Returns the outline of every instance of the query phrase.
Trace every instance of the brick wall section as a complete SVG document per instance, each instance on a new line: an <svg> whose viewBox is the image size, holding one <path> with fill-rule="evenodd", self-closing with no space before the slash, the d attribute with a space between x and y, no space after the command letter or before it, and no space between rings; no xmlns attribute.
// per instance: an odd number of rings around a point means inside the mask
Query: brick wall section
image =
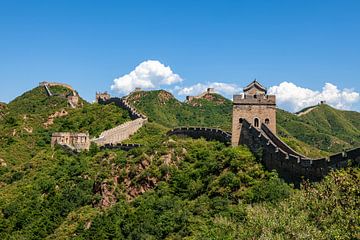
<svg viewBox="0 0 360 240"><path fill-rule="evenodd" d="M306 157L298 153L294 150L291 148L279 138L268 128L266 124L262 124L261 127L261 129L274 144L278 147L282 149L286 152L290 154L291 154L305 158L307 158Z"/></svg>
<svg viewBox="0 0 360 240"><path fill-rule="evenodd" d="M49 97L53 96L53 95L49 87L56 86L60 86L69 89L72 93L72 95L68 96L67 95L68 105L69 103L70 107L75 108L78 106L79 98L78 94L77 93L70 85L62 83L50 82L40 82L39 85L44 87Z"/></svg>
<svg viewBox="0 0 360 240"><path fill-rule="evenodd" d="M222 130L213 128L193 127L178 127L180 128L175 128L169 131L167 135L179 135L188 136L194 138L199 138L203 137L207 140L215 140L229 144L231 140L231 134Z"/></svg>
<svg viewBox="0 0 360 240"><path fill-rule="evenodd" d="M97 144L97 145L102 146L106 144L116 144L121 142L127 139L141 128L147 121L147 119L139 118L138 119L127 122L116 127L105 131L101 133L101 135L96 139L91 140Z"/></svg>
<svg viewBox="0 0 360 240"><path fill-rule="evenodd" d="M254 124L256 118L258 122L258 128L260 128L261 124L268 121L268 125L272 132L276 132L276 100L274 95L267 95L261 94L257 96L244 94L245 95L234 95L233 100L232 128L232 146L237 146L241 140L241 136L239 131L242 127L242 121L243 119L253 124Z"/></svg>
<svg viewBox="0 0 360 240"><path fill-rule="evenodd" d="M89 150L90 145L90 141L89 134L87 133L79 133L61 132L57 132L52 134L51 141L51 146L53 147L57 144L62 145L66 145L70 147L71 148L78 150Z"/></svg>
<svg viewBox="0 0 360 240"><path fill-rule="evenodd" d="M303 178L315 181L322 179L331 169L338 169L348 166L348 160L353 159L353 164L358 165L360 164L360 148L352 149L341 153L335 154L327 158L311 159L298 153L271 132L269 128L263 123L260 128L256 128L250 124L247 120L244 120L241 127L239 130L240 138L240 144L247 145L252 152L261 155L262 160L267 169L270 170L275 169L281 177L291 182L298 182ZM195 127L178 127L180 128L175 128L168 132L168 135L180 135L196 138L200 138L202 137L208 140L215 140L229 144L231 140L231 133L226 132L218 129Z"/></svg>
<svg viewBox="0 0 360 240"><path fill-rule="evenodd" d="M143 146L140 144L123 144L119 143L120 144L106 144L103 146L99 148L102 149L119 149L127 151L132 149L137 148Z"/></svg>
<svg viewBox="0 0 360 240"><path fill-rule="evenodd" d="M109 104L113 103L117 106L124 109L128 110L131 118L132 120L140 118L147 119L147 117L146 116L142 114L137 112L135 108L134 108L128 103L126 98L118 98L114 97L116 98L111 98L107 100L103 101L105 100L99 99L98 102L100 104Z"/></svg>
<svg viewBox="0 0 360 240"><path fill-rule="evenodd" d="M273 138L273 134L271 135L260 129L253 127L248 121L244 121L242 125L241 134L241 140L240 144L244 144L248 146L250 150L256 153L261 153L263 162L268 170L276 169L280 176L289 181L294 182L298 182L303 178L315 181L322 179L331 170L346 167L349 163L348 159L352 159L354 165L360 165L360 148L357 148L333 155L327 158L311 159L303 156L297 153L289 147L278 138ZM262 129L267 129L263 127Z"/></svg>
<svg viewBox="0 0 360 240"><path fill-rule="evenodd" d="M124 109L128 110L131 117L132 121L127 122L111 129L105 131L100 134L99 138L93 139L93 142L100 146L106 146L115 145L127 139L136 132L148 121L147 117L137 112L135 108L134 108L128 103L126 98L112 98L105 100L100 99L97 101L101 104L109 104L113 103L117 106Z"/></svg>

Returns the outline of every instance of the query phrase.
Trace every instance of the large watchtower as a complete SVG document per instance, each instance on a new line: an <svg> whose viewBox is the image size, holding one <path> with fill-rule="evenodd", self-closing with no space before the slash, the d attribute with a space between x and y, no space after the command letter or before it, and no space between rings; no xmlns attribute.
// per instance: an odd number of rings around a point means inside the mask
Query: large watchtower
<svg viewBox="0 0 360 240"><path fill-rule="evenodd" d="M243 120L247 120L253 127L260 128L262 123L266 124L271 131L276 135L276 102L275 95L267 95L267 89L255 80L243 89L243 94L233 96L233 106L232 129L232 146L236 146L239 145Z"/></svg>

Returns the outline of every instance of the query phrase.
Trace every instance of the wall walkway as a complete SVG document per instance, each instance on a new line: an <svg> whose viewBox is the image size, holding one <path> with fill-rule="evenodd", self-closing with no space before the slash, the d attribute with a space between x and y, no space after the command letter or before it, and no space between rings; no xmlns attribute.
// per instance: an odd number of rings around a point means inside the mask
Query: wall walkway
<svg viewBox="0 0 360 240"><path fill-rule="evenodd" d="M240 144L247 145L253 153L261 155L261 159L268 170L274 169L286 180L292 182L299 182L303 178L315 181L322 179L325 176L333 169L339 169L350 165L350 158L352 161L351 165L360 165L360 148L357 148L338 153L326 158L312 159L298 153L290 147L268 129L266 125L262 124L260 129L253 127L249 122L243 119L242 129L239 129L240 133ZM196 127L183 127L179 128L175 128L168 132L168 135L182 135L197 138L203 137L208 140L216 140L228 144L231 140L231 133L225 132L219 129L204 128Z"/></svg>
<svg viewBox="0 0 360 240"><path fill-rule="evenodd" d="M111 98L105 101L99 99L99 104L109 104L113 103L117 106L124 109L128 110L130 114L132 121L130 121L105 131L100 134L99 138L92 139L92 142L96 143L99 146L104 146L104 147L108 146L112 148L113 145L116 145L127 139L136 132L148 121L147 117L137 112L135 108L134 108L128 103L126 98Z"/></svg>

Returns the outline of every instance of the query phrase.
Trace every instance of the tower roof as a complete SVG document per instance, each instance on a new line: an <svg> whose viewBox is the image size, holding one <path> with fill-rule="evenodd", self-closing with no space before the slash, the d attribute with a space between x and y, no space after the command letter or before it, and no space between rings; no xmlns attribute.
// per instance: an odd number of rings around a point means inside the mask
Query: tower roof
<svg viewBox="0 0 360 240"><path fill-rule="evenodd" d="M243 89L244 93L245 92L253 88L256 88L260 90L265 92L266 94L267 90L264 86L262 86L255 78L255 80L245 87Z"/></svg>

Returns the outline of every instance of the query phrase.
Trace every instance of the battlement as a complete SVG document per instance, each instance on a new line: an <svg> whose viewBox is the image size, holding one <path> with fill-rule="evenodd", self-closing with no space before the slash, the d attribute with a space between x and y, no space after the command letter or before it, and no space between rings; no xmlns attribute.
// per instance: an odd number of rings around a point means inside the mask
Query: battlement
<svg viewBox="0 0 360 240"><path fill-rule="evenodd" d="M335 154L325 158L315 159L311 159L296 152L287 145L272 132L268 128L266 124L262 124L260 129L255 127L244 118L240 131L242 136L240 138L240 144L245 144L255 153L261 150L261 158L266 167L270 170L275 169L285 179L292 182L299 182L303 178L316 181L322 179L327 173L333 169L337 169L349 166L349 159L353 160L351 164L356 165L360 165L360 147Z"/></svg>
<svg viewBox="0 0 360 240"><path fill-rule="evenodd" d="M51 141L51 146L53 147L57 144L63 145L67 145L77 150L89 150L90 146L90 140L89 133L81 133L61 132L56 132L52 134Z"/></svg>
<svg viewBox="0 0 360 240"><path fill-rule="evenodd" d="M242 141L241 137L246 137L241 133L242 129L242 125L245 120L252 124L256 128L260 128L263 123L267 125L271 131L275 134L276 132L276 99L275 95L268 95L265 87L255 80L243 89L243 94L233 96L232 138L232 145L237 146Z"/></svg>
<svg viewBox="0 0 360 240"><path fill-rule="evenodd" d="M76 92L73 87L67 84L63 83L52 82L42 81L44 82L40 82L39 85L40 86L42 87L47 86L51 87L54 86L60 86L68 89L72 91L74 96L75 94L76 96Z"/></svg>
<svg viewBox="0 0 360 240"><path fill-rule="evenodd" d="M267 95L261 94L251 95L245 94L242 94L238 95L234 95L233 98L233 104L236 105L276 105L276 96L274 95Z"/></svg>
<svg viewBox="0 0 360 240"><path fill-rule="evenodd" d="M213 88L207 88L207 90L199 95L195 96L186 96L186 100L188 101L192 101L194 99L199 99L203 97L207 94L213 94L215 93L215 89Z"/></svg>
<svg viewBox="0 0 360 240"><path fill-rule="evenodd" d="M96 101L98 104L100 100L102 101L106 101L110 99L111 98L110 94L106 91L104 92L96 92Z"/></svg>

